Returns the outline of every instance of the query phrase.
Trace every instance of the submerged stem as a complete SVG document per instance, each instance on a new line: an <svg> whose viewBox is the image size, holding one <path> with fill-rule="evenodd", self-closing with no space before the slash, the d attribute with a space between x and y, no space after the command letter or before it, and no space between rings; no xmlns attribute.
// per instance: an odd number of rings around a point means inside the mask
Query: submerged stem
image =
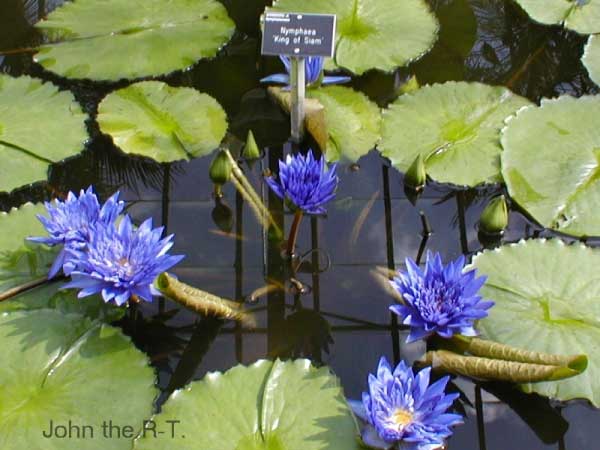
<svg viewBox="0 0 600 450"><path fill-rule="evenodd" d="M0 294L0 302L7 300L22 293L30 290L49 282L54 281L47 278L48 277L43 277L15 287L1 293Z"/></svg>
<svg viewBox="0 0 600 450"><path fill-rule="evenodd" d="M299 228L300 223L303 217L303 213L302 210L298 209L295 214L293 223L292 224L287 244L287 254L290 258L293 256L298 234Z"/></svg>

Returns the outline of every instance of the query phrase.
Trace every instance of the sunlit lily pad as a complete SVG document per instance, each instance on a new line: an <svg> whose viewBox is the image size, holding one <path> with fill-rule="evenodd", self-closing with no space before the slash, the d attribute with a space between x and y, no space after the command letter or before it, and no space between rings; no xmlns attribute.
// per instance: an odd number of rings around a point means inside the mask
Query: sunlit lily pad
<svg viewBox="0 0 600 450"><path fill-rule="evenodd" d="M543 100L540 107L530 107L522 110L510 120L502 134L502 172L512 198L543 226L578 236L600 235L600 216L596 213L600 205L600 129L597 124L600 113L600 96L585 96L578 99L568 96L557 99Z"/></svg>
<svg viewBox="0 0 600 450"><path fill-rule="evenodd" d="M272 8L279 11L337 14L337 28L335 61L337 65L358 74L362 74L370 69L379 69L385 71L390 71L420 57L432 47L437 37L438 23L424 0L289 0L275 0Z"/></svg>
<svg viewBox="0 0 600 450"><path fill-rule="evenodd" d="M151 434L136 441L134 448L138 450L162 450L166 448L184 448L191 450L346 450L358 449L355 439L356 427L336 378L332 376L327 368L314 369L308 360L298 360L293 362L269 361L262 360L248 367L238 366L225 373L210 373L203 381L193 383L183 390L174 393L164 406L161 413L154 417L158 429L169 427L169 421L179 420L174 437L170 433L154 438Z"/></svg>
<svg viewBox="0 0 600 450"><path fill-rule="evenodd" d="M132 79L146 76L162 74L189 67L200 59L213 57L230 38L234 30L234 25L223 5L215 0L78 0L74 2L67 2L35 26L44 33L48 43L42 46L34 59L47 69L69 78L104 80Z"/></svg>
<svg viewBox="0 0 600 450"><path fill-rule="evenodd" d="M135 434L141 429L143 420L151 414L153 400L156 394L154 387L154 374L145 355L135 348L128 337L116 328L96 322L92 322L77 314L66 314L52 309L0 314L0 340L2 344L0 351L0 400L0 447L4 450L42 449L49 450L131 450L131 439L102 437L102 422L110 420L121 427L130 426ZM94 433L92 438L88 427L86 439L51 437L45 438L42 432L48 432L51 424L68 426L69 420L75 425L88 425Z"/></svg>
<svg viewBox="0 0 600 450"><path fill-rule="evenodd" d="M381 128L381 114L379 108L363 94L347 87L339 86L330 86L308 90L306 108L306 127L308 132L312 134L324 153L328 161L355 162L373 148L380 138ZM289 92L272 86L269 91L289 113L291 97Z"/></svg>
<svg viewBox="0 0 600 450"><path fill-rule="evenodd" d="M600 2L597 0L516 0L530 16L535 21L546 24L563 24L567 28L572 29L582 34L600 33Z"/></svg>
<svg viewBox="0 0 600 450"><path fill-rule="evenodd" d="M87 135L85 125L86 116L70 92L62 91L52 84L25 76L16 78L0 74L0 192L7 192L24 185L47 179L49 165L77 154L83 150Z"/></svg>
<svg viewBox="0 0 600 450"><path fill-rule="evenodd" d="M523 241L494 250L486 251L474 257L472 265L489 278L481 291L484 297L495 301L495 305L489 312L489 317L479 322L479 328L485 337L498 342L525 349L563 355L584 354L588 356L588 369L581 374L567 380L523 385L524 390L564 401L577 398L587 398L596 406L600 405L600 300L600 250L592 249L581 244L567 245L556 239L551 241L541 240Z"/></svg>
<svg viewBox="0 0 600 450"><path fill-rule="evenodd" d="M144 156L160 162L169 162L188 159L208 154L218 147L228 128L226 113L214 98L187 87L172 87L163 82L148 81L134 84L111 93L101 102L97 119L102 131L112 137L115 144L125 152Z"/></svg>
<svg viewBox="0 0 600 450"><path fill-rule="evenodd" d="M589 73L591 78L596 84L600 86L600 34L598 35L594 35L590 37L586 46L585 51L583 58L583 62L587 69Z"/></svg>
<svg viewBox="0 0 600 450"><path fill-rule="evenodd" d="M467 186L500 181L500 152L499 134L506 118L530 102L505 88L476 83L448 82L424 87L412 93L401 96L384 111L382 141L379 147L382 154L389 159L396 168L405 172L420 154L425 161L427 174L435 181Z"/></svg>

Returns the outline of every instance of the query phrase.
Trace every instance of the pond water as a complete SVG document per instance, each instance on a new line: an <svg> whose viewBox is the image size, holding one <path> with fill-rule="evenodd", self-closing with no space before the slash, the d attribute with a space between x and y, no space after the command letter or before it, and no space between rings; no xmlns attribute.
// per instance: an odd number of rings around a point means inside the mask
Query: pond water
<svg viewBox="0 0 600 450"><path fill-rule="evenodd" d="M349 397L358 398L381 355L411 361L423 354L423 344L404 344L406 333L387 313L391 299L371 273L375 267L401 268L405 257L419 257L426 250L439 251L447 261L462 253L470 255L484 248L477 235L477 219L489 199L502 191L501 185L461 191L440 185L430 185L416 202L404 193L402 175L373 151L356 165L340 167L340 188L326 218L304 220L297 245L304 259L298 278L307 288L301 294L286 279L285 263L278 248L268 240L249 208L231 185L225 187L223 200L216 202L208 175L209 156L186 163L163 164L124 156L100 130L93 120L88 125L92 137L83 155L52 167L50 181L0 196L0 209L7 210L26 201L39 201L93 184L103 198L119 189L129 204L129 213L138 221L150 216L176 236L175 253L186 253L186 259L174 270L181 279L218 295L248 301L254 291L268 283L284 283L287 291L273 291L249 306L256 311L258 325L252 329L196 315L164 301L144 305L118 323L140 348L149 355L159 374L160 405L171 392L210 372L267 357L309 357L315 362L329 365L340 378ZM418 62L389 75L373 71L354 79L351 85L384 107L403 83L414 73L422 84L452 80L464 80L503 85L534 101L567 93L577 96L598 92L580 61L585 38L562 28L536 25L511 0L430 0L441 23L440 39L433 50ZM260 183L262 171L274 168L281 156L291 151L288 118L269 98L259 78L282 70L276 58L260 58L258 19L268 1L256 0L222 0L238 27L232 42L213 60L200 62L188 71L159 78L175 86L191 86L216 98L227 111L231 132L243 139L250 128L266 154L248 173L278 222L289 228L292 217L284 211L283 204ZM479 386L458 378L454 385L464 393L461 404L466 418L449 443L449 449L569 449L573 450L597 448L594 426L600 423L600 413L583 402L559 404L540 397L523 395L509 385L488 383ZM0 71L14 75L27 74L49 80L72 92L93 118L100 99L108 92L125 85L67 81L40 69L25 50L40 41L32 24L63 2L59 0L1 0L0 5L0 51L11 50L0 61ZM519 211L512 211L504 242L551 233L528 221ZM432 232L424 234L424 221Z"/></svg>

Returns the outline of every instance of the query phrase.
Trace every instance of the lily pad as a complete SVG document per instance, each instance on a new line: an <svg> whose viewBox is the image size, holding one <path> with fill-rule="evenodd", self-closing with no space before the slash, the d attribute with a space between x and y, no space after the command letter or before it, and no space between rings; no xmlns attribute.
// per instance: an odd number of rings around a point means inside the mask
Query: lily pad
<svg viewBox="0 0 600 450"><path fill-rule="evenodd" d="M592 80L600 87L600 35L592 35L589 39L587 44L585 48L585 52L582 60L588 71Z"/></svg>
<svg viewBox="0 0 600 450"><path fill-rule="evenodd" d="M169 427L169 421L178 420L174 437L169 433L155 438L151 433L137 440L134 446L136 450L162 450L167 447L195 450L350 450L358 448L355 440L356 426L336 378L332 376L327 368L314 369L308 360L297 360L293 362L269 361L262 360L248 367L238 366L224 373L211 373L202 381L193 383L183 390L175 392L164 406L161 413L154 418L157 429Z"/></svg>
<svg viewBox="0 0 600 450"><path fill-rule="evenodd" d="M424 160L428 176L437 181L456 185L471 186L500 181L500 154L502 149L499 142L500 131L506 118L531 102L504 88L477 83L457 82L449 82L424 87L409 94L402 95L384 111L382 139L379 149L384 156L390 159L395 167L405 172L420 154Z"/></svg>
<svg viewBox="0 0 600 450"><path fill-rule="evenodd" d="M484 337L500 343L535 351L557 354L585 354L589 357L587 370L581 374L566 380L522 385L523 390L565 401L578 398L587 398L596 406L600 406L600 307L600 276L597 269L600 263L600 251L580 244L566 245L560 240L529 240L483 252L474 257L472 266L488 277L481 294L497 303L478 325Z"/></svg>
<svg viewBox="0 0 600 450"><path fill-rule="evenodd" d="M557 99L543 100L540 107L525 108L509 121L502 134L502 172L511 197L535 219L542 225L571 235L584 236L600 235L600 219L595 212L600 205L600 131L597 120L600 115L600 96L586 96L576 99L568 95Z"/></svg>
<svg viewBox="0 0 600 450"><path fill-rule="evenodd" d="M329 162L340 160L346 162L355 162L373 148L380 138L381 128L381 114L379 108L363 94L347 87L337 86L330 86L307 90L306 115L306 128L314 137ZM291 97L289 92L272 86L269 91L289 113L291 103Z"/></svg>
<svg viewBox="0 0 600 450"><path fill-rule="evenodd" d="M565 27L576 31L582 34L600 33L600 1L594 0L516 0L532 19L543 24L564 24Z"/></svg>
<svg viewBox="0 0 600 450"><path fill-rule="evenodd" d="M148 81L134 84L111 93L101 102L97 119L101 130L112 137L115 144L127 153L145 156L159 162L170 162L180 160L186 160L208 154L218 147L228 128L226 113L215 99L192 88L182 87L176 88L159 81Z"/></svg>
<svg viewBox="0 0 600 450"><path fill-rule="evenodd" d="M131 449L131 438L103 438L102 423L109 420L122 428L129 425L136 434L141 428L144 419L150 415L156 391L154 387L154 374L145 355L139 351L121 331L108 325L90 321L77 314L66 314L52 309L0 314L0 338L2 342L0 376L0 448L8 450L18 450L38 448L48 450L70 450ZM56 431L56 425L87 425L85 438L78 438L72 434L70 438L44 437L43 433L49 430L51 420Z"/></svg>
<svg viewBox="0 0 600 450"><path fill-rule="evenodd" d="M59 91L58 87L27 76L14 78L0 73L0 192L4 191L9 192L20 186L47 179L49 165L63 160L81 152L87 139L85 124L86 116L69 91Z"/></svg>
<svg viewBox="0 0 600 450"><path fill-rule="evenodd" d="M377 69L385 71L391 71L420 57L431 49L437 37L438 23L424 0L300 0L276 0L273 4L273 10L281 11L337 14L337 31L335 53L335 62L338 66L349 70L360 75L370 69Z"/></svg>
<svg viewBox="0 0 600 450"><path fill-rule="evenodd" d="M74 2L67 2L36 25L43 33L49 43L41 46L35 60L47 69L69 78L100 80L110 80L129 79L162 74L190 67L200 59L214 57L219 49L229 40L234 30L234 25L223 5L215 0L102 0L78 0Z"/></svg>

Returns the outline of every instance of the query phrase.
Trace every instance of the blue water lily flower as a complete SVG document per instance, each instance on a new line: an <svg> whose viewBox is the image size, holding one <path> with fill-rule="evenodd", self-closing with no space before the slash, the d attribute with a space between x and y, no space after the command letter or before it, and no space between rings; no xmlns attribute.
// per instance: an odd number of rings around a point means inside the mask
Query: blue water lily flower
<svg viewBox="0 0 600 450"><path fill-rule="evenodd" d="M285 162L279 161L279 180L271 176L266 178L267 183L277 196L291 203L292 209L298 209L307 214L326 214L325 204L334 198L339 179L336 174L337 165L335 164L328 168L323 157L318 160L315 159L310 149L306 156L300 155L292 156L288 155Z"/></svg>
<svg viewBox="0 0 600 450"><path fill-rule="evenodd" d="M113 223L124 209L124 202L118 200L119 191L112 196L101 206L91 186L86 190L81 190L78 198L73 192L69 192L65 201L56 200L52 203L46 201L45 206L49 217L37 216L49 234L47 237L31 237L27 240L52 246L63 245L64 247L56 258L49 272L49 278L53 278L61 268L68 276L73 269L73 265L69 260L66 249L70 248L79 249L85 247L90 238L90 230L97 224L107 225Z"/></svg>
<svg viewBox="0 0 600 450"><path fill-rule="evenodd" d="M152 286L156 277L178 263L184 257L180 255L169 255L168 252L173 244L173 235L162 238L163 227L152 229L152 219L148 219L135 229L129 216L125 216L118 225L98 226L94 228L86 249L66 248L76 267L71 273L72 281L64 287L82 289L78 294L78 298L100 293L106 302L113 300L119 306L128 301L132 296L150 302L153 294L159 295Z"/></svg>
<svg viewBox="0 0 600 450"><path fill-rule="evenodd" d="M391 306L390 310L400 316L403 324L411 326L407 342L411 342L425 338L435 333L444 338L449 338L456 334L471 336L477 335L474 325L474 321L488 316L487 310L493 306L494 302L482 300L478 292L485 282L486 277L476 277L476 270L464 271L465 261L464 255L444 267L440 254L428 252L424 272L419 268L411 258L406 259L407 272L401 272L390 282L402 297L404 303Z"/></svg>
<svg viewBox="0 0 600 450"><path fill-rule="evenodd" d="M346 83L352 80L351 78L346 76L322 76L324 64L324 58L320 57L307 57L305 60L305 81L307 86L318 85L324 85ZM271 83L286 84L286 90L290 88L291 61L289 57L281 55L280 58L287 72L286 74L275 74L261 79L261 82L266 83Z"/></svg>
<svg viewBox="0 0 600 450"><path fill-rule="evenodd" d="M415 375L411 367L407 366L403 361L393 370L387 360L381 357L376 376L370 374L368 380L369 392L363 392L362 401L349 401L350 405L356 415L362 422L361 436L364 443L371 447L381 449L422 450L431 450L439 448L452 433L451 427L463 422L462 416L446 412L460 394L445 394L446 386L449 380L447 376L430 385L430 368L423 369Z"/></svg>

